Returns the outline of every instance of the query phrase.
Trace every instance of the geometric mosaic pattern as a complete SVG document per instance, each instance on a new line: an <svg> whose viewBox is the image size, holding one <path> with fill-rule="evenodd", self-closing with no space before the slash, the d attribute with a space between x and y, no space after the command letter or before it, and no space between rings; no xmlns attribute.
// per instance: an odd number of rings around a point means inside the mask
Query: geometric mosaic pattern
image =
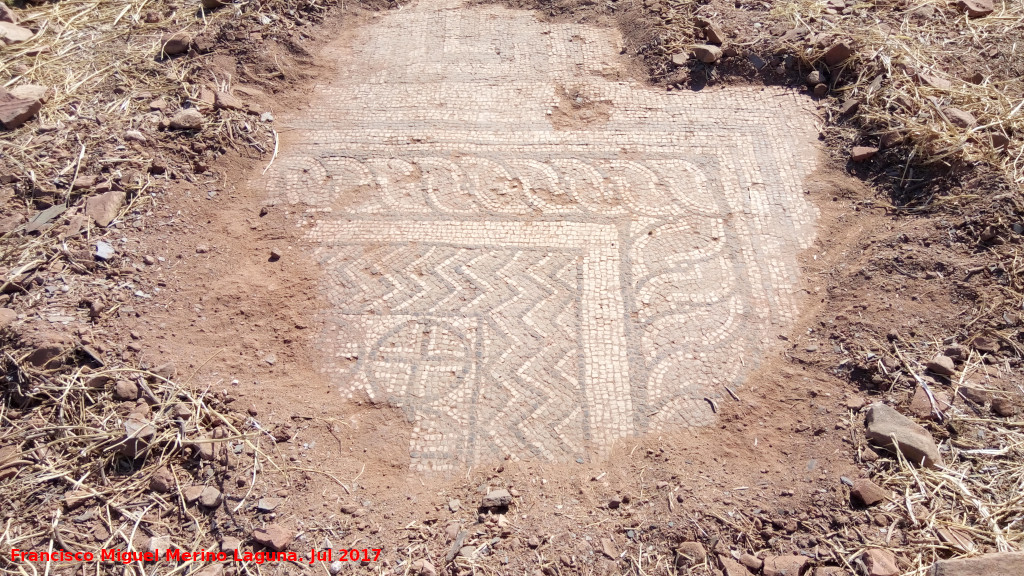
<svg viewBox="0 0 1024 576"><path fill-rule="evenodd" d="M443 470L506 457L561 461L600 458L616 440L633 435L712 424L714 415L704 398L720 398L726 386L738 386L795 315L796 254L812 240L815 211L805 196L801 180L815 169L814 122L801 96L777 89L739 88L693 92L660 92L625 78L617 34L609 29L538 21L531 13L492 6L468 7L452 0L422 0L413 6L384 14L332 48L339 69L335 80L318 88L312 108L288 119L278 159L266 178L271 203L290 205L316 249L324 271L328 327L321 340L326 370L344 393L402 407L415 428L409 451L414 470Z"/></svg>

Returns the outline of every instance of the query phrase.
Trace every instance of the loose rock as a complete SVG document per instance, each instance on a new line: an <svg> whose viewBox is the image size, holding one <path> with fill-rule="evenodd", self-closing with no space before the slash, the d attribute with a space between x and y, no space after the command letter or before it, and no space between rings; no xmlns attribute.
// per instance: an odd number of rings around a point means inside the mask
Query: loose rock
<svg viewBox="0 0 1024 576"><path fill-rule="evenodd" d="M707 557L707 552L703 545L699 542L687 541L680 544L676 549L676 566L682 568L705 562Z"/></svg>
<svg viewBox="0 0 1024 576"><path fill-rule="evenodd" d="M16 24L18 20L13 10L4 3L0 1L0 22L8 22L6 23Z"/></svg>
<svg viewBox="0 0 1024 576"><path fill-rule="evenodd" d="M13 322L17 320L17 314L14 310L7 308L0 308L0 330L6 328L12 324Z"/></svg>
<svg viewBox="0 0 1024 576"><path fill-rule="evenodd" d="M865 419L866 435L868 440L890 451L900 451L911 462L933 468L942 465L942 458L930 433L922 427L888 406L880 403L875 403L868 408Z"/></svg>
<svg viewBox="0 0 1024 576"><path fill-rule="evenodd" d="M208 485L201 493L198 499L199 504L207 508L214 508L220 505L223 501L223 494L216 488Z"/></svg>
<svg viewBox="0 0 1024 576"><path fill-rule="evenodd" d="M949 560L939 560L933 564L929 572L929 576L1019 576L1024 573L1024 552L1008 552L1004 553L992 553L970 558L964 558Z"/></svg>
<svg viewBox="0 0 1024 576"><path fill-rule="evenodd" d="M857 504L861 504L867 506L872 506L889 498L891 495L888 491L882 488L870 480L866 479L855 479L851 491L851 499Z"/></svg>
<svg viewBox="0 0 1024 576"><path fill-rule="evenodd" d="M758 557L748 553L744 553L739 558L739 562L752 571L756 573L761 571L764 562Z"/></svg>
<svg viewBox="0 0 1024 576"><path fill-rule="evenodd" d="M169 124L170 128L181 130L196 130L202 128L204 121L202 114L196 108L189 108L180 110L171 117Z"/></svg>
<svg viewBox="0 0 1024 576"><path fill-rule="evenodd" d="M139 393L138 386L133 382L126 380L119 380L115 382L113 393L114 398L121 401L135 401L138 397Z"/></svg>
<svg viewBox="0 0 1024 576"><path fill-rule="evenodd" d="M0 21L0 41L8 45L20 43L29 40L34 36L34 32L30 29L19 26L10 22Z"/></svg>
<svg viewBox="0 0 1024 576"><path fill-rule="evenodd" d="M291 542L294 537L294 533L287 529L278 525L270 525L264 528L257 529L253 531L253 540L259 544L276 551L280 551L286 548Z"/></svg>
<svg viewBox="0 0 1024 576"><path fill-rule="evenodd" d="M930 399L926 391L921 387L917 387L912 398L909 408L910 412L915 416L922 419L936 419L937 415L935 413ZM940 412L944 412L950 408L950 400L948 394L942 391L934 391L933 395L935 399L936 406Z"/></svg>
<svg viewBox="0 0 1024 576"><path fill-rule="evenodd" d="M934 357L934 358L926 363L926 368L936 374L947 376L955 375L955 365L953 360L947 356L939 354Z"/></svg>
<svg viewBox="0 0 1024 576"><path fill-rule="evenodd" d="M961 0L960 5L961 9L967 13L970 18L976 18L988 16L994 12L994 5L993 0Z"/></svg>
<svg viewBox="0 0 1024 576"><path fill-rule="evenodd" d="M900 571L896 564L895 556L890 551L873 548L865 551L861 558L867 570L867 576L898 576Z"/></svg>
<svg viewBox="0 0 1024 576"><path fill-rule="evenodd" d="M972 128L977 125L977 119L970 113L960 109L952 107L947 107L942 110L952 124L961 128L966 129Z"/></svg>
<svg viewBox="0 0 1024 576"><path fill-rule="evenodd" d="M153 474L150 481L150 489L156 492L163 493L168 493L175 487L175 478L169 469L165 467L160 467Z"/></svg>
<svg viewBox="0 0 1024 576"><path fill-rule="evenodd" d="M180 54L187 51L191 42L190 36L182 32L172 34L166 34L161 39L161 49L163 54L169 56Z"/></svg>
<svg viewBox="0 0 1024 576"><path fill-rule="evenodd" d="M808 561L807 557L795 555L789 556L769 556L765 558L762 570L763 576L799 576L802 572Z"/></svg>
<svg viewBox="0 0 1024 576"><path fill-rule="evenodd" d="M845 43L840 42L831 46L824 55L824 59L826 64L831 67L839 64L850 58L853 54L852 48Z"/></svg>
<svg viewBox="0 0 1024 576"><path fill-rule="evenodd" d="M702 62L709 64L717 62L723 55L722 50L716 46L712 45L698 45L693 48L693 52L696 58Z"/></svg>
<svg viewBox="0 0 1024 576"><path fill-rule="evenodd" d="M135 458L145 453L148 448L149 442L152 439L156 432L155 428L147 421L136 418L129 418L124 422L125 435L122 439L122 443L120 447L121 453L130 458Z"/></svg>
<svg viewBox="0 0 1024 576"><path fill-rule="evenodd" d="M719 560L725 576L750 576L745 567L731 558L724 556L719 556Z"/></svg>
<svg viewBox="0 0 1024 576"><path fill-rule="evenodd" d="M428 560L424 559L420 559L413 562L410 566L410 570L418 576L437 576L437 571L433 564Z"/></svg>
<svg viewBox="0 0 1024 576"><path fill-rule="evenodd" d="M512 497L508 491L504 489L490 491L482 500L481 503L481 507L488 508L509 506L512 502Z"/></svg>
<svg viewBox="0 0 1024 576"><path fill-rule="evenodd" d="M42 102L38 100L19 98L0 88L0 123L5 128L9 130L16 129L35 116L41 108Z"/></svg>
<svg viewBox="0 0 1024 576"><path fill-rule="evenodd" d="M104 241L97 241L95 251L95 257L102 261L110 260L116 253L112 245Z"/></svg>
<svg viewBox="0 0 1024 576"><path fill-rule="evenodd" d="M226 92L217 91L215 95L214 104L216 108L232 110L242 110L244 107L240 100L239 100L234 96Z"/></svg>
<svg viewBox="0 0 1024 576"><path fill-rule="evenodd" d="M85 212L99 227L107 227L117 216L125 200L125 193L122 191L111 191L95 196L89 197L85 203Z"/></svg>
<svg viewBox="0 0 1024 576"><path fill-rule="evenodd" d="M855 162L861 162L866 161L874 157L879 150L877 147L856 146L851 149L851 159Z"/></svg>
<svg viewBox="0 0 1024 576"><path fill-rule="evenodd" d="M704 30L706 39L710 44L721 45L725 43L726 37L725 33L715 24L709 24Z"/></svg>
<svg viewBox="0 0 1024 576"><path fill-rule="evenodd" d="M991 408L992 412L1001 417L1011 417L1017 414L1017 407L1010 398L1002 397L995 397L991 403Z"/></svg>

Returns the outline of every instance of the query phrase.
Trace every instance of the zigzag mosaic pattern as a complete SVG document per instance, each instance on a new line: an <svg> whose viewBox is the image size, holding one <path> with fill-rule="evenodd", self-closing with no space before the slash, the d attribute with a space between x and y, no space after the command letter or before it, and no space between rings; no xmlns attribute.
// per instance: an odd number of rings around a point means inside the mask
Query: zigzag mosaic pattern
<svg viewBox="0 0 1024 576"><path fill-rule="evenodd" d="M466 8L453 0L422 0L412 7L380 17L351 42L337 45L339 80L321 88L313 111L286 120L292 127L267 183L271 202L291 206L321 258L330 310L322 343L328 372L344 393L401 406L414 426L409 459L414 470L444 470L507 457L571 462L603 457L618 439L640 434L709 425L715 418L705 398L720 398L725 386L738 386L795 313L796 255L813 237L814 208L805 200L800 181L815 168L814 125L797 96L778 90L735 89L713 93L662 93L625 80L613 30L537 21L530 13L495 7ZM595 121L566 126L551 120L571 90L580 106L606 102L611 112Z"/></svg>

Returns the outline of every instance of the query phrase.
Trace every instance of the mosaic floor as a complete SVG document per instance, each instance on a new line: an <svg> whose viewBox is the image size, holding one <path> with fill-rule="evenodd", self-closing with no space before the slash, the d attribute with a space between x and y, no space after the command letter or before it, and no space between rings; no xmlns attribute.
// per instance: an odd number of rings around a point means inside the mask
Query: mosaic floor
<svg viewBox="0 0 1024 576"><path fill-rule="evenodd" d="M322 263L331 310L321 342L329 374L345 394L370 397L402 408L415 427L409 452L413 469L445 470L503 457L581 462L602 457L617 439L644 433L707 425L715 419L707 398L722 399L725 386L738 386L795 315L796 254L812 240L815 214L800 182L816 167L815 127L804 98L781 90L750 88L688 92L661 92L626 79L618 35L611 29L541 22L530 13L495 7L465 7L453 0L421 0L410 7L385 14L333 48L338 76L317 89L311 108L289 119L280 154L267 176L270 203L291 205Z"/></svg>

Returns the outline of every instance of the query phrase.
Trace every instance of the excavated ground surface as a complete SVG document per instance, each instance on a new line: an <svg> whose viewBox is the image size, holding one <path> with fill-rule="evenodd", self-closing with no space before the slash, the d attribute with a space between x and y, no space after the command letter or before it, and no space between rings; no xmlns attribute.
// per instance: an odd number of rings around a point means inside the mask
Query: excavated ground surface
<svg viewBox="0 0 1024 576"><path fill-rule="evenodd" d="M296 211L296 223L324 272L320 286L330 307L320 311L326 326L319 345L327 376L347 396L387 402L404 409L413 426L410 453L414 469L449 470L508 457L560 461L602 459L618 438L714 423L711 400L722 401L726 386L739 387L779 332L788 330L796 313L797 252L811 242L815 212L800 183L816 166L813 117L795 94L777 89L736 88L708 94L659 92L628 80L615 29L538 22L530 12L427 1L383 17L328 48L323 58L336 63L336 73L322 75L307 110L280 119L287 128L276 163L265 179L271 205Z"/></svg>

